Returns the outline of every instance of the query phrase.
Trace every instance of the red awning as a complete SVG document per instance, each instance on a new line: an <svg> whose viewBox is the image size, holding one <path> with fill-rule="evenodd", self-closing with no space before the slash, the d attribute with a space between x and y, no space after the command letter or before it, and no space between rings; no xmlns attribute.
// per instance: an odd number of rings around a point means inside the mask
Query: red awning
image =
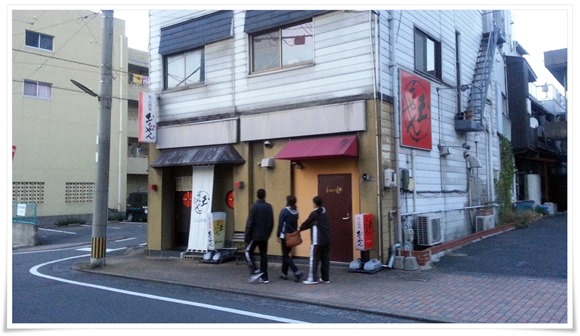
<svg viewBox="0 0 580 336"><path fill-rule="evenodd" d="M317 159L348 157L358 157L358 143L356 135L349 135L347 136L341 136L317 138L313 138L289 141L275 157L275 159L294 160Z"/></svg>

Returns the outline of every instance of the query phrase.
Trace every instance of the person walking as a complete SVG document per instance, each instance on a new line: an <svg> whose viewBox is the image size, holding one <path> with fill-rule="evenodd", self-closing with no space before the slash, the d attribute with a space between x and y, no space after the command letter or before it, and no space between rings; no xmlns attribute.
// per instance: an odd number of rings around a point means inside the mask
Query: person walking
<svg viewBox="0 0 580 336"><path fill-rule="evenodd" d="M323 205L323 201L321 197L315 195L313 202L315 209L310 213L308 217L300 226L300 231L311 229L311 245L309 265L309 271L307 279L302 282L308 285L318 284L319 282L330 283L329 273L330 267L330 260L329 256L330 248L330 225L328 215L326 209ZM318 278L318 269L319 265L321 278Z"/></svg>
<svg viewBox="0 0 580 336"><path fill-rule="evenodd" d="M291 195L286 197L286 207L280 211L277 232L278 241L280 242L281 246L282 256L281 279L286 280L288 279L288 270L291 269L297 283L300 281L303 275L303 272L299 271L292 258L290 255L292 248L287 246L285 236L286 233L291 233L297 231L298 227L298 221L299 213L296 207L297 200L295 196Z"/></svg>
<svg viewBox="0 0 580 336"><path fill-rule="evenodd" d="M250 271L250 277L247 282L254 282L259 281L266 284L269 283L267 251L269 239L273 230L274 220L273 209L271 205L265 201L266 193L265 189L257 189L257 201L251 206L246 223L244 238L246 244L245 253L245 258ZM257 246L260 257L260 268L257 269L253 254Z"/></svg>

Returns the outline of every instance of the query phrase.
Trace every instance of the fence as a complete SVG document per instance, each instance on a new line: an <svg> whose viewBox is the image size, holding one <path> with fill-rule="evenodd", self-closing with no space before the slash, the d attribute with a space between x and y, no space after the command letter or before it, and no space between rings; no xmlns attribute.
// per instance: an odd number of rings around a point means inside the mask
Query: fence
<svg viewBox="0 0 580 336"><path fill-rule="evenodd" d="M13 203L12 210L12 222L15 223L31 224L36 225L37 223L37 203Z"/></svg>

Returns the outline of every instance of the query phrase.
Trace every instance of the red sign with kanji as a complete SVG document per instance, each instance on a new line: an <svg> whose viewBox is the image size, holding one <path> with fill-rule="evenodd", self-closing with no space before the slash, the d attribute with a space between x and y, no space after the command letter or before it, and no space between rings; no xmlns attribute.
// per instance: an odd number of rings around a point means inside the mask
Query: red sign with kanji
<svg viewBox="0 0 580 336"><path fill-rule="evenodd" d="M416 75L400 70L401 89L400 96L401 128L401 138L402 146L428 150L432 150L432 131L431 98L430 82Z"/></svg>
<svg viewBox="0 0 580 336"><path fill-rule="evenodd" d="M357 250L364 251L372 249L374 244L373 221L373 215L369 213L364 214L356 214L354 222L355 226L355 246Z"/></svg>

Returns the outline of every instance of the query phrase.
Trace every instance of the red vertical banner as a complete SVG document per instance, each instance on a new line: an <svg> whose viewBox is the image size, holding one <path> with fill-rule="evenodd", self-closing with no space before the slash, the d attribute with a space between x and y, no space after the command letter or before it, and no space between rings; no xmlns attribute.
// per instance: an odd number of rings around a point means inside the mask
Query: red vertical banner
<svg viewBox="0 0 580 336"><path fill-rule="evenodd" d="M401 125L401 145L404 146L427 150L432 150L432 126L431 103L431 95L430 82L416 75L400 70L400 103Z"/></svg>
<svg viewBox="0 0 580 336"><path fill-rule="evenodd" d="M363 214L356 214L354 220L356 237L355 238L355 249L362 251L366 251L372 249L374 244L373 221L373 215L368 213Z"/></svg>

